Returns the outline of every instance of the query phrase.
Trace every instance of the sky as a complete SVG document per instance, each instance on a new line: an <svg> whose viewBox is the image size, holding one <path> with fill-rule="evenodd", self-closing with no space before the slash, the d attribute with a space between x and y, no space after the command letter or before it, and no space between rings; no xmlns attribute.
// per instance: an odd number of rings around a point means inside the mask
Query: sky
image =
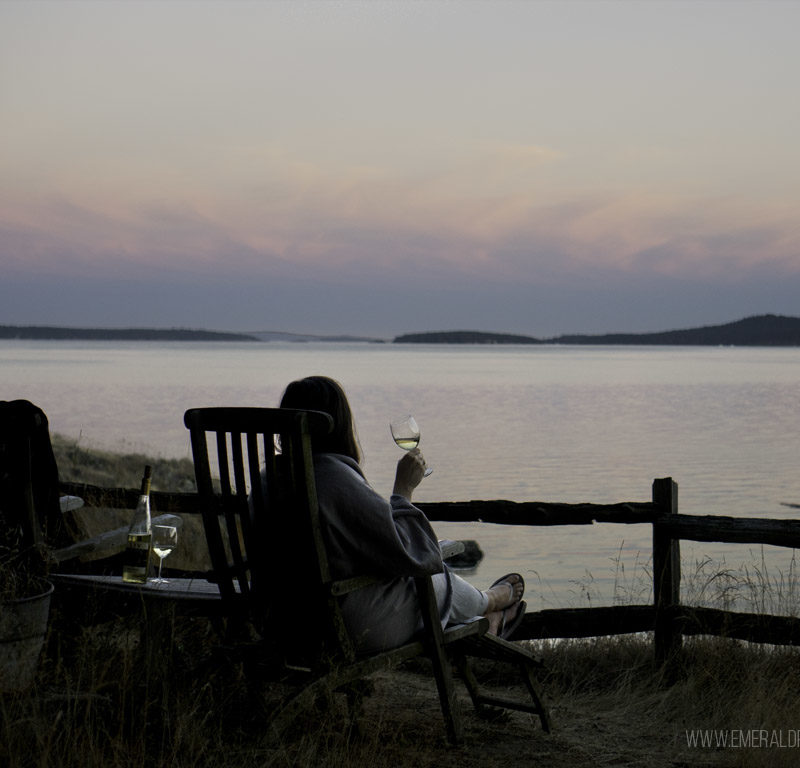
<svg viewBox="0 0 800 768"><path fill-rule="evenodd" d="M800 45L800 0L628 1L609 0L338 2L0 0L0 323L112 327L146 326L378 336L430 330L470 329L550 337L565 333L645 332L723 323L764 312L800 316Z"/></svg>

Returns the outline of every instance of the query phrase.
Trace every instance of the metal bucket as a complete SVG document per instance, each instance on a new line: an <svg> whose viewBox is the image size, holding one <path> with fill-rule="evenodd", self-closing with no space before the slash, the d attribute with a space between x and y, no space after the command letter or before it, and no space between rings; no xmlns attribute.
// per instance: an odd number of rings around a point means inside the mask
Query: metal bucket
<svg viewBox="0 0 800 768"><path fill-rule="evenodd" d="M44 582L45 590L41 593L31 597L0 603L0 691L5 692L21 691L28 687L33 681L47 630L51 598L54 588L52 583Z"/></svg>

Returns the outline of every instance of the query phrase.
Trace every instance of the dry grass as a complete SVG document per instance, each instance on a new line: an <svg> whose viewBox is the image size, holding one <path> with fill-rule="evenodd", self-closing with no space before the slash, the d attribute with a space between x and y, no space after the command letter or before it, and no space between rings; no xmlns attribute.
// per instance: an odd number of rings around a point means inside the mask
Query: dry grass
<svg viewBox="0 0 800 768"><path fill-rule="evenodd" d="M153 467L152 489L158 491L183 492L193 492L195 487L193 463L189 458L175 459L166 459L137 453L121 454L102 450L81 444L78 440L55 434L50 437L59 472L59 480L80 483L86 483L103 487L136 488L140 486L143 468L147 463Z"/></svg>
<svg viewBox="0 0 800 768"><path fill-rule="evenodd" d="M303 716L278 747L270 743L255 712L240 667L211 665L215 635L204 619L180 620L167 635L169 652L149 667L144 665L137 624L131 617L78 632L56 612L36 685L28 692L1 697L0 765L70 768L134 768L197 768L282 766L441 766L604 766L796 766L799 748L704 748L687 746L687 732L703 730L740 738L754 729L780 735L786 743L800 722L796 691L800 682L800 654L793 649L762 647L716 638L697 638L686 642L677 681L668 686L652 663L651 639L645 636L624 636L584 641L554 641L534 645L548 668L542 682L555 730L548 736L528 714L512 713L500 723L477 719L461 686L466 729L466 745L455 750L446 747L435 685L419 662L398 671L379 675L365 705L359 734L350 734L344 698L336 696ZM506 687L515 684L505 671L484 663L478 670L493 686Z"/></svg>

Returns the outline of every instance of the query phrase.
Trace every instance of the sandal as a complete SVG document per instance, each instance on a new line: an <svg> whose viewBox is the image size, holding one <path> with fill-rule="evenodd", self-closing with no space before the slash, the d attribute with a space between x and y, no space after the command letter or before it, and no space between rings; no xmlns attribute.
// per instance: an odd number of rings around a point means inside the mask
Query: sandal
<svg viewBox="0 0 800 768"><path fill-rule="evenodd" d="M506 623L506 613L512 606L503 610L501 621L498 631L498 636L503 639L509 639L512 634L520 625L524 617L526 609L526 601L521 601L513 605L518 605L518 609L513 619Z"/></svg>
<svg viewBox="0 0 800 768"><path fill-rule="evenodd" d="M508 581L509 577L516 576L518 579L517 583L521 585L523 591L520 597L524 594L525 584L523 577L519 573L513 572L505 575L496 580L491 586L490 589L495 587L499 585L504 582L509 584L512 588L512 597L514 593L514 587L515 585Z"/></svg>

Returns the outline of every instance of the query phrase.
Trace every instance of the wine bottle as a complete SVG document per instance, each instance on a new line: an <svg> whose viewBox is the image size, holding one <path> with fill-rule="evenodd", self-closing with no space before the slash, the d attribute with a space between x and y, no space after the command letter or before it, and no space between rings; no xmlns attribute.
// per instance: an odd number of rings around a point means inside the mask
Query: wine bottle
<svg viewBox="0 0 800 768"><path fill-rule="evenodd" d="M149 568L152 536L151 527L150 495L151 475L151 468L148 464L144 470L138 502L128 531L127 544L123 567L123 582L146 584Z"/></svg>

